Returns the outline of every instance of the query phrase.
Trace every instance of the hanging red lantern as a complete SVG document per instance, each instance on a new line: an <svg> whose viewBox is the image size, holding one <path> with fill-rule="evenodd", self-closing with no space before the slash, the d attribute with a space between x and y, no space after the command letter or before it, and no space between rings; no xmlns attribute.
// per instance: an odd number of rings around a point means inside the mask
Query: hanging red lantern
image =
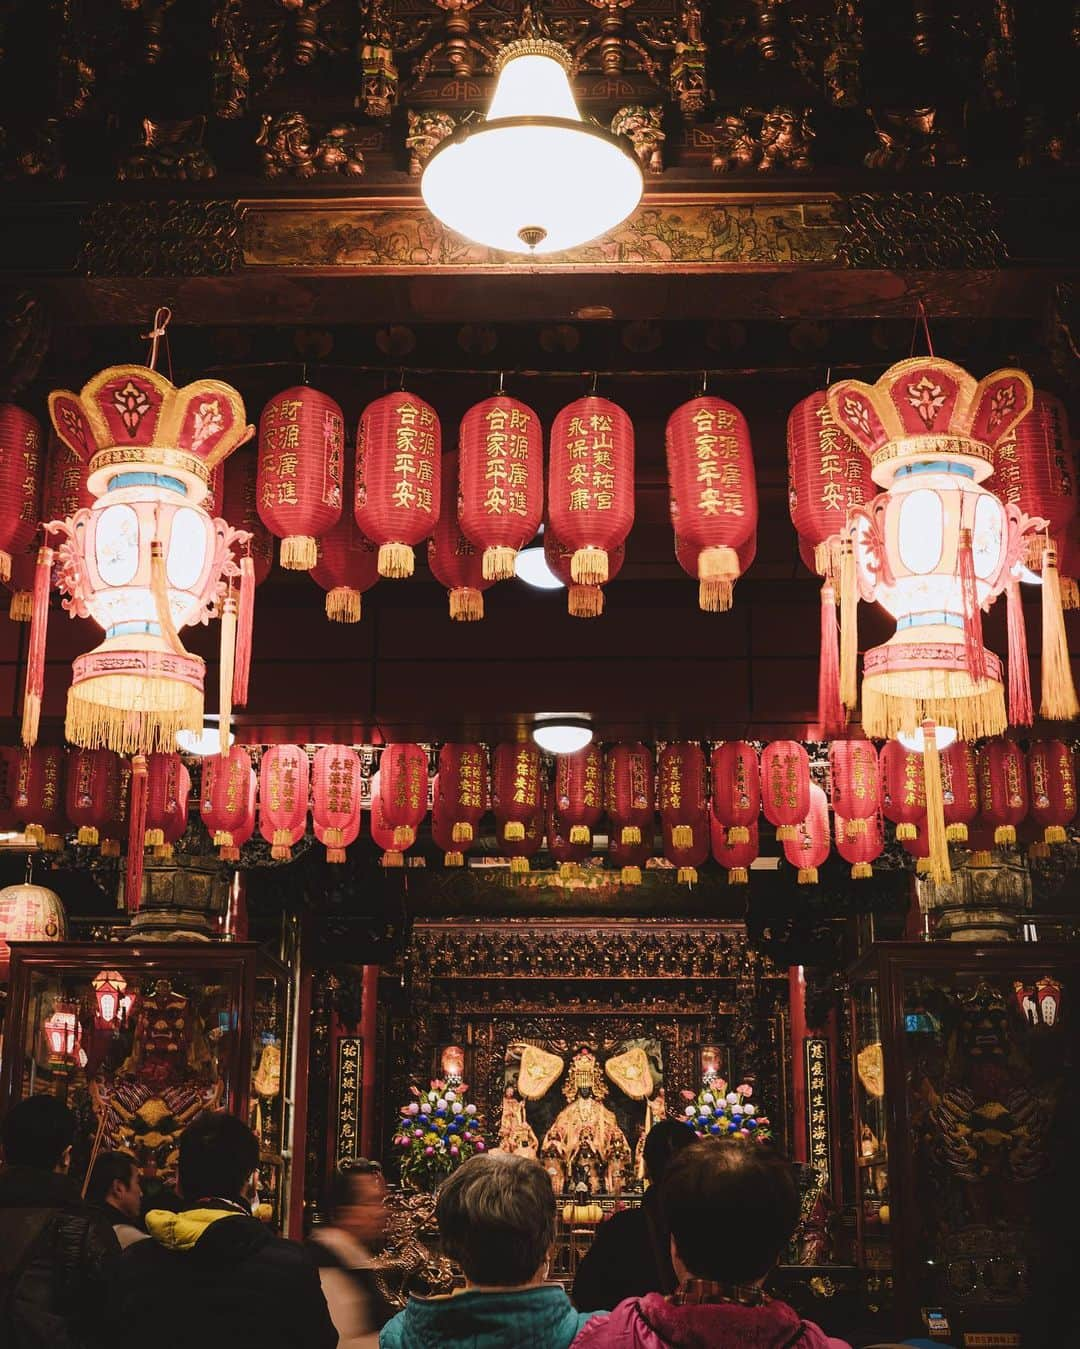
<svg viewBox="0 0 1080 1349"><path fill-rule="evenodd" d="M395 578L412 576L414 568L413 548L431 536L439 517L441 497L441 426L434 408L417 396L402 390L386 394L366 407L360 418L357 439L355 517L360 530L379 547L378 568L380 576Z"/></svg>
<svg viewBox="0 0 1080 1349"><path fill-rule="evenodd" d="M871 741L864 739L835 740L828 746L833 810L843 818L853 835L865 833L868 822L876 817L880 804L878 754Z"/></svg>
<svg viewBox="0 0 1080 1349"><path fill-rule="evenodd" d="M209 832L222 860L237 860L240 843L238 836L248 827L248 838L253 831L255 816L254 806L256 777L248 750L235 744L225 755L207 756L203 761L200 811L204 825Z"/></svg>
<svg viewBox="0 0 1080 1349"><path fill-rule="evenodd" d="M962 843L968 841L968 828L977 817L980 809L978 786L977 759L974 748L967 742L956 740L940 753L940 771L942 783L943 808L947 841Z"/></svg>
<svg viewBox="0 0 1080 1349"><path fill-rule="evenodd" d="M527 824L540 815L541 833L543 826L541 804L543 793L542 765L539 751L531 744L501 744L495 748L492 772L492 805L496 818L500 844L504 841L517 842L525 838Z"/></svg>
<svg viewBox="0 0 1080 1349"><path fill-rule="evenodd" d="M174 818L181 808L181 797L184 797L184 810L186 816L186 795L182 790L186 769L181 773L183 766L179 753L165 753L149 755L148 768L146 828L144 841L146 847L159 847L164 845L166 837Z"/></svg>
<svg viewBox="0 0 1080 1349"><path fill-rule="evenodd" d="M37 420L18 406L3 402L0 406L0 502L4 503L0 516L0 582L9 580L12 555L26 553L36 536L40 517L39 505L41 488L41 427Z"/></svg>
<svg viewBox="0 0 1080 1349"><path fill-rule="evenodd" d="M402 849L395 841L395 828L386 820L381 793L381 772L377 771L372 777L371 786L370 821L372 841L381 851L380 863L384 868L395 869L404 867L404 857Z"/></svg>
<svg viewBox="0 0 1080 1349"><path fill-rule="evenodd" d="M700 582L711 581L718 587L717 599L721 610L730 609L733 585L740 574L738 550L746 546L756 533L758 509L755 472L749 429L744 415L730 403L718 398L702 395L678 407L668 419L665 439L672 523L677 537L687 548L697 551L697 576Z"/></svg>
<svg viewBox="0 0 1080 1349"><path fill-rule="evenodd" d="M627 539L634 517L634 436L631 421L623 409L605 399L592 395L574 401L557 414L551 430L548 475L548 509L550 523L559 539L572 550L571 573L574 582L587 585L604 584L609 578L609 555Z"/></svg>
<svg viewBox="0 0 1080 1349"><path fill-rule="evenodd" d="M458 505L454 513L463 536L482 553L482 575L489 581L513 578L515 554L534 537L542 521L544 500L542 428L536 412L502 392L471 407L462 420L459 434L460 460L454 486Z"/></svg>
<svg viewBox="0 0 1080 1349"><path fill-rule="evenodd" d="M456 826L450 804L442 795L441 771L433 778L433 803L431 823L431 831L433 842L444 854L444 865L449 868L464 867L465 852L472 846L472 839L456 838L454 833Z"/></svg>
<svg viewBox="0 0 1080 1349"><path fill-rule="evenodd" d="M65 812L69 826L77 831L76 842L84 847L99 844L102 829L115 809L115 798L119 789L121 760L114 752L103 749L91 750L76 748L69 753L67 765L65 797Z"/></svg>
<svg viewBox="0 0 1080 1349"><path fill-rule="evenodd" d="M427 812L428 792L428 767L427 754L419 745L408 743L397 743L386 746L382 753L379 766L382 818L386 826L393 831L394 845L401 852L416 842L417 832Z"/></svg>
<svg viewBox="0 0 1080 1349"><path fill-rule="evenodd" d="M801 541L812 553L810 569L838 584L841 540L851 509L867 505L879 492L871 477L871 465L865 454L834 419L829 409L826 390L817 390L794 406L787 422L788 498L790 517Z"/></svg>
<svg viewBox="0 0 1080 1349"><path fill-rule="evenodd" d="M271 844L271 855L274 860L290 860L292 847L303 838L307 824L310 767L306 751L296 744L273 745L263 754L259 777L259 829L264 840Z"/></svg>
<svg viewBox="0 0 1080 1349"><path fill-rule="evenodd" d="M161 843L153 846L154 857L161 859L172 858L175 845L183 836L187 830L189 811L189 802L192 784L190 774L186 766L180 761L177 774L175 790L175 808L167 810L161 818L161 823L163 838Z"/></svg>
<svg viewBox="0 0 1080 1349"><path fill-rule="evenodd" d="M590 846L592 841L592 833L603 815L603 755L598 745L594 742L574 754L557 755L555 759L555 785L553 797L553 808L559 825L566 833L568 844Z"/></svg>
<svg viewBox="0 0 1080 1349"><path fill-rule="evenodd" d="M703 805L696 814L680 825L673 824L661 814L663 853L666 860L677 869L676 883L692 885L698 882L698 870L708 858L711 844L710 815ZM690 841L681 843L676 840L676 830L680 839Z"/></svg>
<svg viewBox="0 0 1080 1349"><path fill-rule="evenodd" d="M554 806L554 796L548 802L545 820L546 846L551 857L558 865L561 879L567 879L576 873L579 866L591 855L591 841L571 841L570 830L560 818Z"/></svg>
<svg viewBox="0 0 1080 1349"><path fill-rule="evenodd" d="M643 844L651 851L655 832L655 805L654 758L651 749L638 742L616 744L608 752L605 759L605 803L613 834L623 846Z"/></svg>
<svg viewBox="0 0 1080 1349"><path fill-rule="evenodd" d="M317 539L328 532L341 516L344 445L344 418L340 406L327 395L306 386L294 386L269 399L259 420L257 495L259 515L270 532L282 540L279 559L283 568L309 571L317 563Z"/></svg>
<svg viewBox="0 0 1080 1349"><path fill-rule="evenodd" d="M657 771L657 797L660 816L675 850L690 850L700 843L695 831L701 829L701 818L707 807L705 758L700 746L692 742L675 742L664 747L659 756Z"/></svg>
<svg viewBox="0 0 1080 1349"><path fill-rule="evenodd" d="M428 565L435 579L445 586L449 593L449 616L454 621L480 621L484 615L483 592L495 582L484 577L481 550L465 536L459 524L457 513L457 453L447 453L442 468L442 501L438 520L428 543Z"/></svg>
<svg viewBox="0 0 1080 1349"><path fill-rule="evenodd" d="M19 759L13 806L17 818L22 824L24 833L48 851L58 851L62 843L65 769L66 753L61 746L23 747Z"/></svg>
<svg viewBox="0 0 1080 1349"><path fill-rule="evenodd" d="M760 763L762 811L767 821L774 826L777 840L782 842L796 838L796 828L810 813L810 773L808 756L804 747L795 740L778 740L766 745L762 751Z"/></svg>
<svg viewBox="0 0 1080 1349"><path fill-rule="evenodd" d="M510 874L527 874L530 870L530 860L540 850L545 832L545 811L541 809L524 822L522 838L514 837L508 833L514 822L505 821L496 816L496 841L499 852L510 860Z"/></svg>
<svg viewBox="0 0 1080 1349"><path fill-rule="evenodd" d="M613 830L609 837L608 856L611 866L620 870L620 884L627 886L636 886L642 884L642 872L652 855L652 839L631 843L624 843L619 840L618 831Z"/></svg>
<svg viewBox="0 0 1080 1349"><path fill-rule="evenodd" d="M712 750L711 760L712 812L717 824L723 828L725 842L735 845L748 842L751 830L756 828L761 805L760 770L757 752L754 746L745 740L724 741Z"/></svg>
<svg viewBox="0 0 1080 1349"><path fill-rule="evenodd" d="M339 864L345 861L345 848L355 840L359 832L361 812L361 766L358 754L349 745L331 744L319 748L315 753L312 769L312 817L315 836L327 848L327 862Z"/></svg>
<svg viewBox="0 0 1080 1349"><path fill-rule="evenodd" d="M901 841L914 839L919 825L926 817L926 799L923 755L908 749L898 741L890 740L883 745L879 757L881 805L884 817L894 824L897 839Z"/></svg>
<svg viewBox="0 0 1080 1349"><path fill-rule="evenodd" d="M999 737L984 742L977 756L979 780L981 817L984 823L994 827L994 844L1014 846L1016 842L1016 827L1028 814L1027 769L1024 753L1015 741Z"/></svg>
<svg viewBox="0 0 1080 1349"><path fill-rule="evenodd" d="M230 456L224 465L222 493L224 517L239 530L249 533L251 537L246 546L246 553L252 560L254 585L261 585L272 569L274 556L273 536L263 523L259 511L258 471L259 455L255 448L244 448Z"/></svg>
<svg viewBox="0 0 1080 1349"><path fill-rule="evenodd" d="M727 871L728 885L745 885L749 883L749 869L759 854L759 827L756 819L745 829L725 830L714 815L711 826L711 839L713 859ZM745 838L732 839L732 833L745 834Z"/></svg>
<svg viewBox="0 0 1080 1349"><path fill-rule="evenodd" d="M850 865L852 879L870 879L873 874L873 863L882 853L884 846L884 832L881 814L877 812L868 820L862 821L865 826L861 831L852 831L849 826L853 822L846 820L838 813L834 813L834 829L836 848L842 859Z"/></svg>
<svg viewBox="0 0 1080 1349"><path fill-rule="evenodd" d="M548 567L567 589L567 609L571 616L582 618L600 617L604 610L604 591L602 586L595 584L580 584L574 581L571 572L572 550L561 541L549 525L544 532L543 540L545 560ZM620 544L608 554L608 581L613 580L618 575L625 559L625 546Z"/></svg>
<svg viewBox="0 0 1080 1349"><path fill-rule="evenodd" d="M712 579L700 579L698 589L698 604L702 611L715 613L724 611L731 608L731 587L735 582ZM675 534L675 553L677 561L688 576L697 579L699 570L698 561L700 550ZM756 531L745 543L736 550L739 577L744 576L756 558L757 538Z"/></svg>
<svg viewBox="0 0 1080 1349"><path fill-rule="evenodd" d="M1067 826L1074 820L1077 810L1077 791L1074 759L1071 749L1060 740L1041 740L1030 743L1027 758L1030 795L1030 815L1033 822L1042 829L1045 843L1053 845L1066 843L1067 839Z"/></svg>
<svg viewBox="0 0 1080 1349"><path fill-rule="evenodd" d="M797 881L801 885L818 883L818 870L828 858L830 850L830 835L827 798L823 789L815 783L809 785L810 806L807 815L796 827L795 836L786 838L783 844L786 860L798 870Z"/></svg>
<svg viewBox="0 0 1080 1349"><path fill-rule="evenodd" d="M118 858L121 854L123 841L128 837L128 811L132 773L131 760L120 756L118 779L115 794L106 794L104 809L104 822L99 828L100 839L99 850L102 858Z"/></svg>
<svg viewBox="0 0 1080 1349"><path fill-rule="evenodd" d="M482 818L487 808L487 753L482 745L468 743L462 744L448 743L441 748L438 758L438 792L435 798L450 826L452 843L457 846L474 841Z"/></svg>
<svg viewBox="0 0 1080 1349"><path fill-rule="evenodd" d="M378 549L357 529L352 511L347 511L333 528L318 541L318 560L311 572L313 580L326 591L325 610L327 618L332 622L353 623L360 621L362 609L362 594L373 587L379 579L377 565Z"/></svg>

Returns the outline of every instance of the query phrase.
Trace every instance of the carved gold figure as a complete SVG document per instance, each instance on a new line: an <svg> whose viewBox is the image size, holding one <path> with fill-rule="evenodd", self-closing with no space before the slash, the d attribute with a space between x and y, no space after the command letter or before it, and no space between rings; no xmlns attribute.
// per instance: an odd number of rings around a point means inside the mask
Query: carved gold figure
<svg viewBox="0 0 1080 1349"><path fill-rule="evenodd" d="M608 1091L599 1064L591 1051L581 1047L572 1059L563 1088L568 1104L558 1115L544 1137L540 1154L558 1192L584 1184L590 1193L620 1193L629 1176L632 1157L630 1148L613 1112L601 1103Z"/></svg>

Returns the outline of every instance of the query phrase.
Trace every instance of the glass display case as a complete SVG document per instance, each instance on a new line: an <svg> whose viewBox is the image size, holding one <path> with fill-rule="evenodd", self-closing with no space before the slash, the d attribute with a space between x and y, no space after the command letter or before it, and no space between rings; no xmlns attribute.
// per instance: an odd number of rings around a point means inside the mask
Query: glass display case
<svg viewBox="0 0 1080 1349"><path fill-rule="evenodd" d="M291 983L287 969L247 942L216 945L188 942L131 944L35 943L13 944L10 986L0 1068L0 1112L12 1101L41 1092L61 1097L78 1119L71 1174L84 1177L97 1151L120 1148L137 1158L146 1192L167 1197L175 1182L179 1140L186 1126L205 1109L226 1109L248 1120L261 1139L260 1214L280 1229L285 1225L292 1121L289 1094Z"/></svg>
<svg viewBox="0 0 1080 1349"><path fill-rule="evenodd" d="M1070 1218L1080 1171L1074 1137L1079 1103L1076 1081L1080 1037L1070 1001L1080 989L1080 949L1036 944L879 943L850 971L858 1259L871 1286L892 1300L897 1335L924 1329L927 1311L942 1310L954 1335L1000 1335L1003 1343L1038 1343L1065 1310L1062 1299L1075 1249L1060 1239L1061 1224Z"/></svg>

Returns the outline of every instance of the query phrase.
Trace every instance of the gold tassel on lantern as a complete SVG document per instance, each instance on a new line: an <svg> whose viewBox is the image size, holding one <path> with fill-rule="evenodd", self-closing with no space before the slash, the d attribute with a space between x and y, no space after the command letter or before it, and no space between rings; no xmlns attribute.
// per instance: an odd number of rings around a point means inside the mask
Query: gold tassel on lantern
<svg viewBox="0 0 1080 1349"><path fill-rule="evenodd" d="M451 833L452 841L456 843L472 842L474 837L474 831L473 826L470 822L464 821L460 821L453 824Z"/></svg>
<svg viewBox="0 0 1080 1349"><path fill-rule="evenodd" d="M525 837L525 827L523 823L518 821L508 821L503 828L503 835L504 841L522 841Z"/></svg>
<svg viewBox="0 0 1080 1349"><path fill-rule="evenodd" d="M342 848L327 848L326 853L326 859L328 864L333 864L337 865L344 864L346 860L346 851Z"/></svg>
<svg viewBox="0 0 1080 1349"><path fill-rule="evenodd" d="M850 711L855 709L858 699L857 675L858 651L857 608L859 599L857 571L853 545L850 538L844 538L841 550L840 583L840 697L843 707Z"/></svg>
<svg viewBox="0 0 1080 1349"><path fill-rule="evenodd" d="M677 884L695 885L698 881L698 873L696 868L688 866L680 866L677 870Z"/></svg>
<svg viewBox="0 0 1080 1349"><path fill-rule="evenodd" d="M733 603L734 581L713 579L700 579L699 584L699 609L704 612L714 613L730 611Z"/></svg>
<svg viewBox="0 0 1080 1349"><path fill-rule="evenodd" d="M402 852L395 850L388 850L383 853L381 860L381 865L385 868L391 869L404 867L404 858Z"/></svg>
<svg viewBox="0 0 1080 1349"><path fill-rule="evenodd" d="M622 845L638 845L642 842L640 828L635 825L622 826L620 837L620 841Z"/></svg>
<svg viewBox="0 0 1080 1349"><path fill-rule="evenodd" d="M444 853L444 865L449 868L459 868L464 866L464 855L462 851L452 850Z"/></svg>
<svg viewBox="0 0 1080 1349"><path fill-rule="evenodd" d="M99 832L95 826L83 825L78 830L76 838L77 845L86 846L96 846L99 841Z"/></svg>
<svg viewBox="0 0 1080 1349"><path fill-rule="evenodd" d="M946 824L946 838L949 843L965 843L968 839L968 828L966 823L960 822Z"/></svg>
<svg viewBox="0 0 1080 1349"><path fill-rule="evenodd" d="M1072 675L1062 605L1056 546L1049 538L1045 546L1042 571L1042 695L1040 711L1042 716L1050 720L1071 720L1080 715L1080 710Z"/></svg>
<svg viewBox="0 0 1080 1349"><path fill-rule="evenodd" d="M174 854L174 845L168 842L153 847L153 855L156 859L163 860L169 860L173 858Z"/></svg>
<svg viewBox="0 0 1080 1349"><path fill-rule="evenodd" d="M815 867L802 867L798 869L797 882L800 885L818 884L818 869Z"/></svg>
<svg viewBox="0 0 1080 1349"><path fill-rule="evenodd" d="M407 544L388 542L381 545L379 549L377 569L380 576L390 579L404 579L413 575L415 564L413 549Z"/></svg>
<svg viewBox="0 0 1080 1349"><path fill-rule="evenodd" d="M569 834L569 842L572 844L591 844L592 839L590 830L587 825L577 824L571 826Z"/></svg>
<svg viewBox="0 0 1080 1349"><path fill-rule="evenodd" d="M582 618L594 618L602 615L604 608L604 592L599 586L574 584L569 587L567 605L570 616Z"/></svg>
<svg viewBox="0 0 1080 1349"><path fill-rule="evenodd" d="M492 546L485 548L482 557L482 574L485 580L494 581L512 579L515 574L515 566L516 550L508 546Z"/></svg>
<svg viewBox="0 0 1080 1349"><path fill-rule="evenodd" d="M725 840L728 845L740 844L749 842L750 836L749 828L744 826L732 826L726 830Z"/></svg>
<svg viewBox="0 0 1080 1349"><path fill-rule="evenodd" d="M339 849L343 846L344 838L344 833L342 829L337 827L329 827L323 830L323 839L324 845L331 849Z"/></svg>
<svg viewBox="0 0 1080 1349"><path fill-rule="evenodd" d="M144 831L144 847L149 848L156 848L164 845L165 839L163 829L156 828L149 828Z"/></svg>
<svg viewBox="0 0 1080 1349"><path fill-rule="evenodd" d="M626 865L621 868L620 879L622 885L629 886L639 886L642 882L642 876L641 867L634 865Z"/></svg>
<svg viewBox="0 0 1080 1349"><path fill-rule="evenodd" d="M510 859L510 870L511 874L527 874L530 870L529 858L521 856L516 856Z"/></svg>
<svg viewBox="0 0 1080 1349"><path fill-rule="evenodd" d="M9 619L14 622L26 623L31 621L33 609L33 595L31 591L23 590L17 590L12 593L8 613Z"/></svg>
<svg viewBox="0 0 1080 1349"><path fill-rule="evenodd" d="M449 615L451 620L467 622L478 621L484 619L484 601L482 592L470 587L460 587L449 592Z"/></svg>
<svg viewBox="0 0 1080 1349"><path fill-rule="evenodd" d="M231 831L218 830L214 832L212 842L215 847L220 847L231 848L233 845L233 836Z"/></svg>
<svg viewBox="0 0 1080 1349"><path fill-rule="evenodd" d="M732 606L734 585L739 576L739 562L737 552L729 547L718 546L701 549L698 556L699 606L705 612L727 612Z"/></svg>
<svg viewBox="0 0 1080 1349"><path fill-rule="evenodd" d="M996 826L994 833L994 839L995 845L1002 846L1015 846L1017 839L1015 826L1008 824Z"/></svg>
<svg viewBox="0 0 1080 1349"><path fill-rule="evenodd" d="M693 848L694 839L693 830L690 825L679 824L672 826L671 835L671 842L674 849L681 850Z"/></svg>
<svg viewBox="0 0 1080 1349"><path fill-rule="evenodd" d="M283 829L275 829L272 838L271 857L275 860L289 860L291 856L291 834L289 830Z"/></svg>
<svg viewBox="0 0 1080 1349"><path fill-rule="evenodd" d="M1029 846L1028 853L1028 859L1044 860L1050 856L1050 847L1048 843L1044 841L1035 841Z"/></svg>
<svg viewBox="0 0 1080 1349"><path fill-rule="evenodd" d="M901 841L906 840L912 840L916 838L918 834L917 826L913 823L907 822L902 822L895 825L895 833L897 840Z"/></svg>
<svg viewBox="0 0 1080 1349"><path fill-rule="evenodd" d="M318 559L318 547L316 538L306 535L291 535L282 539L280 549L280 564L283 569L309 571L316 566Z"/></svg>
<svg viewBox="0 0 1080 1349"><path fill-rule="evenodd" d="M861 861L853 864L851 868L851 877L856 880L873 878L873 870L872 866L869 862Z"/></svg>
<svg viewBox="0 0 1080 1349"><path fill-rule="evenodd" d="M571 558L571 577L574 582L584 585L601 585L607 582L609 575L608 555L605 550L591 547L575 550Z"/></svg>
<svg viewBox="0 0 1080 1349"><path fill-rule="evenodd" d="M935 723L925 720L922 725L923 735L923 762L929 850L927 860L929 864L929 874L936 883L945 883L951 881L952 875L949 856L947 832L944 817L944 800Z"/></svg>
<svg viewBox="0 0 1080 1349"><path fill-rule="evenodd" d="M327 592L325 602L325 614L330 621L342 623L355 623L361 621L362 601L361 592L352 588L343 586L334 588Z"/></svg>
<svg viewBox="0 0 1080 1349"><path fill-rule="evenodd" d="M414 844L416 837L416 832L414 828L410 826L396 826L393 831L393 841L395 849L402 850L406 849Z"/></svg>
<svg viewBox="0 0 1080 1349"><path fill-rule="evenodd" d="M1065 827L1058 825L1047 825L1044 830L1044 840L1047 845L1061 845L1067 842L1067 833Z"/></svg>
<svg viewBox="0 0 1080 1349"><path fill-rule="evenodd" d="M748 868L742 867L733 867L728 870L728 885L747 885L749 882L749 872Z"/></svg>

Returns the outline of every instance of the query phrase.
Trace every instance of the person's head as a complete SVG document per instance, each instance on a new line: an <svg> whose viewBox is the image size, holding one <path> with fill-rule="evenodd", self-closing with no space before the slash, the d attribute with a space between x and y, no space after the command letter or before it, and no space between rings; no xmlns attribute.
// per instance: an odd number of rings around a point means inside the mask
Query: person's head
<svg viewBox="0 0 1080 1349"><path fill-rule="evenodd" d="M329 1216L333 1224L345 1231L364 1246L374 1249L381 1244L385 1234L387 1214L385 1206L386 1186L381 1166L377 1162L365 1159L359 1159L354 1162L344 1164L333 1173L329 1197Z"/></svg>
<svg viewBox="0 0 1080 1349"><path fill-rule="evenodd" d="M481 1154L470 1158L442 1184L437 1197L436 1217L445 1252L462 1266L468 1284L484 1287L517 1287L543 1281L555 1233L556 1208L551 1179L537 1160L523 1156Z"/></svg>
<svg viewBox="0 0 1080 1349"><path fill-rule="evenodd" d="M789 1164L768 1146L740 1138L705 1140L681 1151L671 1162L661 1187L661 1204L670 1233L673 1265L680 1282L689 1276L732 1284L749 1284L761 1281L775 1264L795 1229L799 1214L799 1202ZM717 1240L717 1214L738 1214L738 1240Z"/></svg>
<svg viewBox="0 0 1080 1349"><path fill-rule="evenodd" d="M134 1223L141 1215L142 1192L140 1174L134 1158L129 1154L117 1151L100 1153L95 1162L87 1188L87 1201L100 1207L108 1205L117 1210Z"/></svg>
<svg viewBox="0 0 1080 1349"><path fill-rule="evenodd" d="M694 1144L698 1140L694 1131L688 1124L671 1119L663 1119L656 1122L646 1136L643 1151L645 1170L651 1184L657 1184L661 1181L674 1157L682 1150Z"/></svg>
<svg viewBox="0 0 1080 1349"><path fill-rule="evenodd" d="M251 1197L253 1176L259 1166L259 1145L255 1134L241 1119L223 1112L205 1112L186 1128L179 1141L178 1189L186 1204L191 1205L205 1198L247 1201Z"/></svg>
<svg viewBox="0 0 1080 1349"><path fill-rule="evenodd" d="M67 1172L70 1166L71 1150L75 1132L74 1114L54 1096L36 1095L18 1102L8 1111L0 1134L6 1163L10 1166L28 1167L43 1171Z"/></svg>

